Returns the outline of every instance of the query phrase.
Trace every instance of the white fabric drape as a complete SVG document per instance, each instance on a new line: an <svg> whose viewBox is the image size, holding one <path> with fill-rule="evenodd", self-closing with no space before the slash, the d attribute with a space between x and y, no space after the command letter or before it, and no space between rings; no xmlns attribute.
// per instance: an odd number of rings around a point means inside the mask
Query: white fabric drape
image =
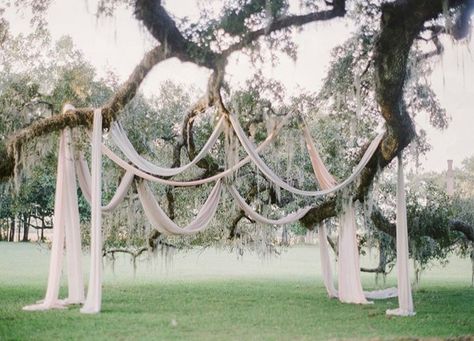
<svg viewBox="0 0 474 341"><path fill-rule="evenodd" d="M45 298L36 304L26 306L22 309L31 311L40 310L46 310L54 308L63 308L68 304L82 303L84 299L84 286L82 273L81 248L79 217L74 171L72 160L71 131L67 128L60 133L55 198L55 204L53 220L53 236L47 287ZM68 298L64 300L59 299L60 280L63 262L63 252L65 241L66 237L68 292ZM64 105L63 113L73 108L71 105Z"/></svg>
<svg viewBox="0 0 474 341"><path fill-rule="evenodd" d="M338 293L334 285L334 283L332 271L332 267L329 255L327 236L325 224L323 222L319 224L318 236L321 265L321 271L323 279L324 284L329 297L332 298L338 298Z"/></svg>
<svg viewBox="0 0 474 341"><path fill-rule="evenodd" d="M33 311L38 310L45 310L55 308L64 308L63 302L58 299L59 295L60 282L62 266L65 230L64 225L67 205L65 193L65 159L66 139L63 131L60 136L59 147L56 185L55 198L55 204L53 220L53 238L51 251L47 289L45 297L43 301L37 304L25 306L23 310Z"/></svg>
<svg viewBox="0 0 474 341"><path fill-rule="evenodd" d="M302 130L303 134L315 177L319 185L323 189L329 189L335 187L337 183L333 176L328 171L314 144L308 128L306 124L303 124ZM326 228L324 222L319 224L318 234L321 268L322 275L324 284L329 297L334 298L338 298L338 293L334 285L333 273L329 253Z"/></svg>
<svg viewBox="0 0 474 341"><path fill-rule="evenodd" d="M339 270L344 269L344 283L354 283L353 287L348 293L346 287L341 288L342 292L343 301L354 301L359 304L362 296L358 287L363 288L360 281L359 256L358 247L356 238L355 219L355 214L350 218L341 219L341 228L346 230L352 237L343 242L349 244L346 248L352 250L352 254L345 253L342 258L339 256ZM328 171L314 144L306 124L303 124L303 133L315 176L321 188L326 189L335 187L337 183L333 176ZM318 235L320 248L321 270L325 286L330 298L340 296L334 285L333 275L330 260L326 229L325 224L321 223L319 227L319 231ZM367 299L385 299L397 296L397 291L394 287L385 289L373 291L364 291L363 294ZM341 239L338 244L341 245ZM339 234L340 239L342 234Z"/></svg>
<svg viewBox="0 0 474 341"><path fill-rule="evenodd" d="M408 240L406 205L404 182L404 177L402 156L401 152L398 158L397 191L397 205L396 228L397 270L398 296L399 307L396 309L391 309L386 312L389 315L410 316L415 315L414 307L412 298L411 287L409 276L409 268L408 263L409 259Z"/></svg>
<svg viewBox="0 0 474 341"><path fill-rule="evenodd" d="M371 143L359 163L355 168L353 172L349 177L339 184L329 189L317 191L308 191L295 188L284 181L268 167L258 154L252 142L248 139L238 121L234 115L229 115L229 119L237 136L248 155L259 169L267 178L280 187L290 192L298 195L320 197L332 193L345 187L353 181L358 176L370 159L377 148L384 134L379 134Z"/></svg>
<svg viewBox="0 0 474 341"><path fill-rule="evenodd" d="M384 289L369 291L364 291L364 294L367 299L377 300L378 299L384 299L393 298L398 296L398 289L395 287L392 287Z"/></svg>
<svg viewBox="0 0 474 341"><path fill-rule="evenodd" d="M341 302L350 303L365 304L370 303L366 299L362 288L360 274L359 256L356 235L355 214L352 199L345 200L340 218L338 252L338 297Z"/></svg>
<svg viewBox="0 0 474 341"><path fill-rule="evenodd" d="M222 190L222 186L220 181L217 181L206 201L193 221L185 227L180 227L170 219L157 202L147 184L142 180L137 187L139 198L145 213L150 223L160 232L167 235L185 235L194 234L207 228L217 209L219 203Z"/></svg>
<svg viewBox="0 0 474 341"><path fill-rule="evenodd" d="M65 302L68 304L78 304L84 302L84 283L82 269L82 251L80 229L80 223L75 172L73 156L73 148L70 128L66 128L63 133L65 136L66 149L65 147L65 186L66 190L64 194L67 203L65 225L66 252L68 279L68 297Z"/></svg>
<svg viewBox="0 0 474 341"><path fill-rule="evenodd" d="M86 201L91 205L91 175L86 161L81 153L78 158L75 162L75 166L79 185ZM109 203L101 208L103 213L107 213L113 211L124 199L132 183L133 183L134 175L132 172L127 171L122 178L118 187L112 198Z"/></svg>
<svg viewBox="0 0 474 341"><path fill-rule="evenodd" d="M210 137L196 157L190 162L183 166L175 168L168 168L157 166L144 158L135 150L121 124L117 123L112 123L111 133L112 139L117 146L132 163L138 168L148 173L159 176L171 177L181 173L189 169L207 155L209 151L215 144L223 130L225 118L221 117Z"/></svg>
<svg viewBox="0 0 474 341"><path fill-rule="evenodd" d="M295 212L291 213L284 217L275 220L267 218L259 214L246 203L243 197L241 197L237 190L234 186L228 186L229 192L236 201L240 208L252 219L261 223L275 225L289 224L299 220L312 208L310 207L305 207L300 209Z"/></svg>
<svg viewBox="0 0 474 341"><path fill-rule="evenodd" d="M337 182L333 176L329 172L326 167L315 146L313 140L311 136L308 128L306 124L303 124L302 130L308 152L314 173L316 178L319 185L322 189L329 189L334 188L337 184Z"/></svg>
<svg viewBox="0 0 474 341"><path fill-rule="evenodd" d="M101 109L94 110L92 141L92 164L91 187L91 243L90 247L91 251L91 261L89 283L86 301L80 311L83 313L99 313L101 308L102 282L102 235L101 226L102 222L101 197L101 180L102 164L101 160L102 130L102 116Z"/></svg>
<svg viewBox="0 0 474 341"><path fill-rule="evenodd" d="M251 158L248 156L241 160L235 165L228 169L211 177L197 180L185 181L179 181L160 178L147 173L137 168L125 161L103 144L102 149L104 154L112 161L125 170L131 172L136 176L146 180L166 185L181 187L195 186L213 182L228 176L235 172L243 166L251 161ZM254 150L258 153L260 152L270 144L284 125L287 120L282 120L284 121L277 125L272 133L267 136L267 138Z"/></svg>
<svg viewBox="0 0 474 341"><path fill-rule="evenodd" d="M221 179L230 175L248 162L253 161L266 177L278 186L298 195L318 197L332 193L345 187L357 177L375 152L382 138L382 134L374 139L351 175L338 185L325 167L305 126L303 130L315 175L322 189L318 191L307 191L298 189L286 183L265 164L259 154L274 138L284 123L280 123L260 146L255 147L245 134L236 117L230 114L229 119L238 138L248 155L232 167L212 177L191 181L178 181L160 178L156 176L172 176L183 172L193 166L208 153L222 132L224 123L224 116L220 119L215 129L202 149L194 160L184 166L176 168L168 168L157 166L140 156L135 150L122 127L116 123L112 128L112 138L119 148L134 165L129 164L114 153L102 143L102 111L98 108L94 113L92 142L92 175L87 164L81 154L75 165L70 144L70 130L61 133L54 221L55 226L47 292L44 300L40 305L28 306L24 310L37 310L63 306L67 303L81 303L84 299L83 281L80 260L79 216L77 202L76 183L74 172L75 167L81 189L91 205L91 267L87 297L81 313L98 313L101 307L102 261L102 233L101 229L102 213L112 210L123 200L135 176L143 179L174 186L194 186L217 181L206 201L194 220L184 228L178 226L170 219L156 201L150 189L143 180L138 183L138 194L145 213L151 224L160 232L166 234L186 235L196 233L205 229L215 214L220 200L222 189ZM359 261L356 238L354 208L349 201L342 217L339 246L339 299L344 302L357 303L368 303L363 295L359 271ZM108 205L102 208L101 181L101 160L102 152L126 172L114 196ZM291 223L300 219L309 211L310 207L303 208L282 218L274 220L264 217L253 210L240 195L235 187L229 185L229 191L241 208L253 219L260 222L274 225ZM326 287L330 296L338 295L333 283L328 252L325 227L320 226L320 243L325 245L327 249L320 248ZM69 296L66 301L58 300L60 273L62 262L65 232L68 252L68 270Z"/></svg>

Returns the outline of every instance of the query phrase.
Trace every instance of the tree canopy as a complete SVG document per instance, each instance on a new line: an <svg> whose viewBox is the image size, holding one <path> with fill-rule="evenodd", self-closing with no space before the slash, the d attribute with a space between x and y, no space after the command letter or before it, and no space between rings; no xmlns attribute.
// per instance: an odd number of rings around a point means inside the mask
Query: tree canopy
<svg viewBox="0 0 474 341"><path fill-rule="evenodd" d="M94 106L103 107L105 130L120 116L140 127L147 137L151 129L174 157L169 161L175 168L180 165L183 156L191 160L210 125L197 119L211 111L221 113L238 112L248 131L263 131L270 118L293 110L328 129L314 128L315 133L327 137L335 128L357 138L343 139L333 135L322 148L336 176L342 177L365 150L369 138L382 123L385 133L382 143L364 170L358 184L353 188L354 200L366 203L377 175L415 139L419 151L427 147L422 133L415 130L413 116L423 111L429 114L431 123L441 129L447 125L446 112L441 108L428 84L423 81L423 75L430 71L429 59L443 52L440 36L446 34L457 40L469 37L474 0L420 0L368 1L361 0L301 1L297 9L287 0L227 0L202 9L199 19L192 22L186 18L179 18L170 13L164 1L154 0L99 1L98 11L100 15L113 16L117 7L125 5L133 9L135 17L156 40L156 47L146 53L124 84L119 85L110 80L94 81L94 71L72 47L70 41L63 39L50 49L56 63L52 66L41 60L41 54L29 55L23 51L34 53L42 48L23 48L27 41L40 45L38 37L13 37L8 34L8 21L2 20L3 52L2 71L18 78L6 80L1 94L3 108L15 108L15 115L2 115L0 150L0 179L7 180L19 173L24 165L24 154L31 153L31 146L39 139L67 127L91 127ZM261 51L266 46L296 58L296 47L291 34L309 23L349 18L358 22L357 32L333 52L333 60L322 90L317 94L300 94L289 102L270 100L261 94L263 88L275 94L282 93L278 83L259 78L245 89L231 89L226 81L226 70L230 56L241 52L249 54L254 58L262 58ZM206 93L193 103L183 90L169 83L162 89L162 98L151 105L142 99L138 89L155 65L172 58L211 70ZM307 228L312 229L320 222L337 215L340 198L339 194L317 203L300 222ZM44 28L44 13L50 4L48 0L34 0L22 5L31 10L39 35ZM197 163L203 172L195 176L205 177L218 173L223 155L215 155ZM393 225L381 210L374 210L372 217L378 230L394 235ZM454 220L438 223L459 232L469 240L473 240L472 227ZM279 197L274 189L268 188L268 200L283 207L296 202L293 198ZM18 58L37 60L35 71L12 70ZM449 234L433 230L419 221L412 224L422 236L440 234L438 240ZM142 152L152 155L156 151L144 142L136 129L131 137ZM174 217L177 193L171 189L165 189L170 216ZM56 86L46 97L37 84L44 84L44 78ZM231 222L231 237L237 234L236 227L245 216L241 211ZM59 113L65 101L71 102L77 109ZM423 209L438 210L414 205L413 216L423 216ZM256 194L248 187L247 199L255 199ZM330 115L322 117L317 113L324 108ZM428 186L423 195L431 195L434 190ZM130 108L139 106L140 110L130 113ZM455 216L445 213L439 219ZM350 160L337 164L337 159ZM37 111L23 109L33 106Z"/></svg>

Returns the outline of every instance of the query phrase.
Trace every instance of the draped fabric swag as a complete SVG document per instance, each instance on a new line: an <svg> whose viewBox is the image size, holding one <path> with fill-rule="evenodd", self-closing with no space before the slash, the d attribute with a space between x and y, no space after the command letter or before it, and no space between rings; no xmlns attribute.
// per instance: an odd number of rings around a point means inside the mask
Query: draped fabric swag
<svg viewBox="0 0 474 341"><path fill-rule="evenodd" d="M102 279L102 214L113 211L123 201L135 178L138 196L146 216L152 226L165 235L187 235L199 232L207 228L215 215L223 189L227 190L241 209L252 219L262 223L276 225L293 223L304 217L311 207L305 207L278 219L271 219L258 214L240 195L237 188L225 180L244 165L252 161L269 181L290 192L301 196L321 197L345 188L358 177L378 147L383 136L379 135L372 141L362 158L349 177L338 184L326 168L315 146L307 127L303 123L302 130L316 179L321 189L310 191L296 188L286 182L270 169L259 155L276 137L286 121L280 122L262 143L257 148L245 134L236 117L231 114L221 116L208 140L195 158L185 165L175 168L157 166L138 154L120 123L113 123L111 129L112 141L128 160L123 159L102 142L102 119L101 108L94 111L93 130L91 135L92 155L91 172L81 152L75 155L72 145L70 128L66 128L61 134L59 147L54 219L54 230L47 290L44 299L36 304L24 307L25 310L42 310L64 307L68 304L84 303L81 313L97 313L101 311ZM368 303L366 296L375 298L388 297L387 292L364 293L360 282L359 257L357 246L355 216L352 200L346 200L340 217L338 277L338 291L334 286L327 242L327 234L324 224L319 225L319 237L323 278L329 296L339 298L343 303ZM168 217L155 198L147 181L176 186L194 186L215 182L210 194L194 219L184 227L180 227ZM224 130L227 120L248 156L220 173L204 179L179 181L162 177L172 177L189 169L208 154ZM406 265L408 258L405 201L403 189L403 173L400 160L399 167L397 198L397 254L399 270L398 289L400 309L386 312L390 314L407 315L414 313ZM86 299L84 299L84 281L82 275L81 250L76 185L76 178L82 193L91 206L91 249L89 285ZM115 194L107 205L102 206L102 153L125 171ZM65 239L68 268L68 282L69 294L66 300L59 300L59 285ZM70 110L72 106L66 105L64 111ZM391 288L390 298L395 294Z"/></svg>

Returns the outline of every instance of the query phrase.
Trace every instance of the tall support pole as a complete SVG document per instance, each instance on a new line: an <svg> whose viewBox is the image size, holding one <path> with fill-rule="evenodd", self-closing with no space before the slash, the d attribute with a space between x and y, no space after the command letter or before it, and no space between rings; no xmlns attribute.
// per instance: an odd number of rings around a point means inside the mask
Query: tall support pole
<svg viewBox="0 0 474 341"><path fill-rule="evenodd" d="M23 309L28 311L45 310L56 308L64 308L64 302L59 300L59 295L60 281L63 262L64 243L65 233L65 221L67 212L67 204L65 187L66 183L65 179L66 171L65 166L66 138L63 130L60 136L58 158L55 199L55 204L53 220L53 235L48 278L47 288L44 300L32 305L25 306Z"/></svg>
<svg viewBox="0 0 474 341"><path fill-rule="evenodd" d="M89 284L86 301L81 311L83 313L99 313L101 308L102 280L102 236L101 225L102 221L101 198L101 178L102 164L101 160L102 134L102 116L101 109L96 109L94 112L92 142L91 200L91 262Z"/></svg>
<svg viewBox="0 0 474 341"><path fill-rule="evenodd" d="M77 190L74 161L73 157L71 130L67 127L64 132L66 139L65 168L66 170L65 179L67 190L65 194L65 199L67 202L67 206L65 224L66 250L67 269L68 281L68 297L66 300L66 304L78 304L84 302L84 283L82 269L82 252L80 230L80 222L78 205Z"/></svg>
<svg viewBox="0 0 474 341"><path fill-rule="evenodd" d="M386 313L389 315L410 316L415 315L411 289L411 285L409 277L409 261L408 238L407 223L406 204L403 167L402 154L400 153L398 157L397 193L397 206L396 229L397 268L398 297L399 307L400 308L387 310Z"/></svg>

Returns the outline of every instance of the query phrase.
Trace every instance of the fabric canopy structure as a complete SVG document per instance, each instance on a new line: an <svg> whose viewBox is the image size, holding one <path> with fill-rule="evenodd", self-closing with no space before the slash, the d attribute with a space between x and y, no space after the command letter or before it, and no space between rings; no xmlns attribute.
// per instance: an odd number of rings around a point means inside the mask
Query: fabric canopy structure
<svg viewBox="0 0 474 341"><path fill-rule="evenodd" d="M309 191L296 188L286 182L270 169L259 155L273 140L284 125L285 120L278 125L257 148L245 134L236 117L232 114L222 115L210 137L196 157L184 166L173 168L155 165L137 153L120 123L113 123L111 130L112 140L129 161L123 159L102 143L102 114L100 108L94 112L93 129L91 136L92 154L91 172L82 154L76 157L72 146L71 133L68 128L61 133L58 163L54 219L54 230L48 284L45 299L37 304L24 307L25 310L43 310L64 307L69 304L84 303L81 313L98 313L101 309L102 281L102 214L113 211L125 198L134 179L143 210L151 225L164 235L187 235L200 232L208 227L217 210L223 189L227 190L241 209L252 219L265 224L278 225L287 224L297 221L306 215L312 207L305 207L278 219L269 219L256 212L242 197L234 186L223 182L248 162L253 162L269 181L294 194L318 198L345 188L358 177L377 149L383 136L379 134L371 143L362 158L349 177L338 184L328 171L314 145L307 127L303 124L303 132L317 182L322 190ZM334 288L324 225L320 226L321 259L323 264L323 277L329 295L349 303L368 303L364 295L360 281L354 210L351 200L347 200L342 214L339 245L339 292ZM215 182L210 194L194 219L184 227L180 227L170 219L159 205L146 181L175 186L194 186ZM248 156L218 174L201 180L178 181L167 178L184 172L192 167L209 153L223 131L227 120ZM80 234L76 189L76 178L84 196L91 206L91 243L90 274L87 295L84 301L84 286L82 274ZM107 205L102 206L102 158L103 154L125 171L115 194ZM406 286L408 273L399 270L399 293L402 286L403 293L399 294L400 310L387 312L393 314L404 314L413 313L410 288ZM397 252L403 264L407 262L406 219L403 227L403 217L404 193L398 199L400 218L400 231L398 231L398 213L397 218ZM59 284L65 239L67 252L69 297L65 300L59 300ZM403 187L403 173L399 162L399 183L400 173ZM65 106L64 111L70 110L72 106ZM385 295L373 294L372 297Z"/></svg>

